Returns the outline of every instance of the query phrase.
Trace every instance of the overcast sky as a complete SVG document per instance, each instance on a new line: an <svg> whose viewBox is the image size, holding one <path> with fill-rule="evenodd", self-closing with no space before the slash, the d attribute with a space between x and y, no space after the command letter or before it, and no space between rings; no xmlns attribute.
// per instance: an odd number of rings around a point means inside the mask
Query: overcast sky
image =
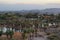
<svg viewBox="0 0 60 40"><path fill-rule="evenodd" d="M0 10L20 10L21 8L21 10L34 9L38 9L51 8L60 8L60 0L0 0Z"/></svg>

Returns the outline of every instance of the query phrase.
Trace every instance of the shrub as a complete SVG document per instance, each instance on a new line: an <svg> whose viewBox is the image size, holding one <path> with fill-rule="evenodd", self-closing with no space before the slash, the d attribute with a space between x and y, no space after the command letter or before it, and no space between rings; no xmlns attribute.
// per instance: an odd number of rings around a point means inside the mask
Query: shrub
<svg viewBox="0 0 60 40"><path fill-rule="evenodd" d="M3 33L3 31L0 31L0 37Z"/></svg>
<svg viewBox="0 0 60 40"><path fill-rule="evenodd" d="M11 39L12 37L12 36L14 33L15 32L9 30L7 31L6 32L7 37L9 34Z"/></svg>

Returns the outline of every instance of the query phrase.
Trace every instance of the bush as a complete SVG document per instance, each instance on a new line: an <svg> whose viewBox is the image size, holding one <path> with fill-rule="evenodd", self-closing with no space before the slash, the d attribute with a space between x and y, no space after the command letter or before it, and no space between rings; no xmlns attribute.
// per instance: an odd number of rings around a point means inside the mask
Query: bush
<svg viewBox="0 0 60 40"><path fill-rule="evenodd" d="M0 37L3 33L3 31L0 31Z"/></svg>
<svg viewBox="0 0 60 40"><path fill-rule="evenodd" d="M7 37L9 34L11 39L12 37L12 36L14 33L15 32L9 30L7 31L6 32Z"/></svg>
<svg viewBox="0 0 60 40"><path fill-rule="evenodd" d="M47 35L50 35L50 33L47 33Z"/></svg>
<svg viewBox="0 0 60 40"><path fill-rule="evenodd" d="M50 40L60 40L60 36L59 38L57 35L52 35L47 38Z"/></svg>

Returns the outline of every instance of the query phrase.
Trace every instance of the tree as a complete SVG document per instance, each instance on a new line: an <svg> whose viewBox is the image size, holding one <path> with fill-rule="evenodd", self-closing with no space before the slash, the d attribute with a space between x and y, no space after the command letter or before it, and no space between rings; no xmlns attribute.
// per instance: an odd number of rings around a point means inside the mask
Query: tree
<svg viewBox="0 0 60 40"><path fill-rule="evenodd" d="M6 34L8 38L8 34L9 35L11 40L12 36L14 33L13 31L12 31L8 30L7 29Z"/></svg>

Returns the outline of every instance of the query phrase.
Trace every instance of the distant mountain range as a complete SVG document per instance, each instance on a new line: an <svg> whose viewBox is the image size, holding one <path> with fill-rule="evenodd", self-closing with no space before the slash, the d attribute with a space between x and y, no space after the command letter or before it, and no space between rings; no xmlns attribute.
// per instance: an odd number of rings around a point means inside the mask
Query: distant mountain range
<svg viewBox="0 0 60 40"><path fill-rule="evenodd" d="M47 13L45 12L50 13L54 13L52 14L56 13L54 14L60 13L60 8L49 8L51 9L45 9L40 11L43 13Z"/></svg>
<svg viewBox="0 0 60 40"><path fill-rule="evenodd" d="M60 8L48 8L50 9L38 10L23 10L19 12L24 13L37 13L41 14L46 13L53 14L51 13L56 14L60 13Z"/></svg>
<svg viewBox="0 0 60 40"><path fill-rule="evenodd" d="M38 10L27 10L15 11L5 11L3 12L8 12L19 13L23 14L32 13L37 13L41 14L46 13L53 14L51 13L55 14L60 13L60 8L48 8L50 9Z"/></svg>

